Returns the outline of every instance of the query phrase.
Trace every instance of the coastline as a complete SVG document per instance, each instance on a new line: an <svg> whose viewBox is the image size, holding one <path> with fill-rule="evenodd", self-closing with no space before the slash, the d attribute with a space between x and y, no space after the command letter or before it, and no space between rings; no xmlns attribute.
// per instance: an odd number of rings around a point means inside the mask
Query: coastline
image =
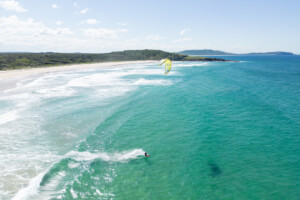
<svg viewBox="0 0 300 200"><path fill-rule="evenodd" d="M99 68L110 68L114 66L117 66L133 64L140 64L155 63L159 61L153 60L147 60L145 61L132 61L110 62L93 63L85 64L79 64L65 65L55 66L45 67L27 68L23 69L11 70L0 71L0 91L1 91L13 88L17 86L17 82L24 78L32 76L38 76L47 73L63 71L74 70L88 69Z"/></svg>
<svg viewBox="0 0 300 200"><path fill-rule="evenodd" d="M53 72L69 70L92 69L90 68L104 68L121 65L135 64L139 64L154 63L159 61L151 60L146 60L144 61L131 61L111 62L92 63L86 64L82 64L62 65L58 66L44 67L28 68L24 69L10 70L0 71L0 81L3 80L17 79L22 78L28 76L46 73Z"/></svg>

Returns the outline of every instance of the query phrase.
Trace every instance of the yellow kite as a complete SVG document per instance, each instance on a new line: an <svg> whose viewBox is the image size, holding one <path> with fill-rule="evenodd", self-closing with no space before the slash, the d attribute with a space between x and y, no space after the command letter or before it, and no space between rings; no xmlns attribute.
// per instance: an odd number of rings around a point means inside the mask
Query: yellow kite
<svg viewBox="0 0 300 200"><path fill-rule="evenodd" d="M165 74L168 74L170 72L172 65L172 64L171 60L167 59L162 59L164 60L161 60L160 66L164 64L165 64Z"/></svg>

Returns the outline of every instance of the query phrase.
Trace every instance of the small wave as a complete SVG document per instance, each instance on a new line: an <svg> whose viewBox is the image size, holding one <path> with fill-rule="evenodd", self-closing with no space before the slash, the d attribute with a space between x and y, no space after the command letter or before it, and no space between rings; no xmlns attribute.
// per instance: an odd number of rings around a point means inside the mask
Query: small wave
<svg viewBox="0 0 300 200"><path fill-rule="evenodd" d="M72 87L83 87L100 86L112 85L116 84L119 85L120 80L116 79L116 77L107 73L99 73L97 74L96 74L85 76L79 78L73 79L68 82L67 86Z"/></svg>
<svg viewBox="0 0 300 200"><path fill-rule="evenodd" d="M205 62L203 63L187 63L189 64L183 63L179 63L174 65L175 68L180 67L199 67L206 66L210 63Z"/></svg>
<svg viewBox="0 0 300 200"><path fill-rule="evenodd" d="M155 80L139 79L135 82L134 81L134 85L161 85L165 86L173 84L171 83L173 82L166 80L159 80L161 79Z"/></svg>
<svg viewBox="0 0 300 200"><path fill-rule="evenodd" d="M114 97L120 96L132 91L132 90L136 89L135 87L123 86L119 86L117 87L110 87L98 89L96 92L96 97L98 98L102 98L102 99Z"/></svg>
<svg viewBox="0 0 300 200"><path fill-rule="evenodd" d="M44 185L50 183L54 189L54 185L59 184L55 180L51 182L51 179L59 174L60 177L65 176L65 172L60 172L67 169L64 167L59 169L59 163L64 161L66 168L74 168L78 166L78 164L69 162L69 159L79 162L84 161L91 161L99 159L106 162L117 162L126 163L132 160L140 158L144 155L144 149L134 149L120 152L110 153L102 152L104 153L95 153L85 152L71 151L61 158L59 162L54 164L44 172L39 174L31 180L28 186L18 191L16 195L13 198L13 200L24 200L33 197L38 194L39 188ZM105 194L100 193L103 195Z"/></svg>
<svg viewBox="0 0 300 200"><path fill-rule="evenodd" d="M22 92L24 93L10 94L9 94L5 96L1 96L0 99L5 100L19 100L28 99L30 97L30 93L26 92ZM6 93L8 93L7 91Z"/></svg>
<svg viewBox="0 0 300 200"><path fill-rule="evenodd" d="M73 199L77 199L78 197L77 193L75 192L74 191L72 187L70 190L70 191L73 198Z"/></svg>
<svg viewBox="0 0 300 200"><path fill-rule="evenodd" d="M22 93L12 94L8 94L4 96L0 97L0 100L7 101L11 103L15 103L16 105L16 107L21 107L30 106L30 107L40 101L40 97L34 93L30 92L32 93L24 92L20 92Z"/></svg>
<svg viewBox="0 0 300 200"><path fill-rule="evenodd" d="M25 88L33 88L39 86L41 86L45 84L47 79L47 76L43 76L35 79L28 79L28 83L24 84L18 83L20 84L18 84L16 89Z"/></svg>
<svg viewBox="0 0 300 200"><path fill-rule="evenodd" d="M24 200L37 194L38 194L38 189L43 178L46 173L46 172L39 174L31 180L28 186L18 191L18 193L14 196L12 200Z"/></svg>
<svg viewBox="0 0 300 200"><path fill-rule="evenodd" d="M101 196L116 196L114 194L110 193L104 194L106 193L102 193L97 189L96 188L96 193Z"/></svg>
<svg viewBox="0 0 300 200"><path fill-rule="evenodd" d="M28 186L18 191L18 193L14 196L12 200L25 200L31 198L32 198L37 195L38 195L40 186L42 186L43 182L45 182L45 179L49 179L49 173L50 173L52 168L50 168L50 169L44 172L39 174L31 180ZM56 174L54 174L54 178L48 183L48 191L50 188L54 189L58 183L61 178L65 176L65 172L61 171L63 172L59 172Z"/></svg>
<svg viewBox="0 0 300 200"><path fill-rule="evenodd" d="M42 89L35 91L41 94L46 98L57 97L66 97L74 95L76 93L75 90L68 88L64 86L60 86L52 89Z"/></svg>
<svg viewBox="0 0 300 200"><path fill-rule="evenodd" d="M132 69L125 71L113 71L102 73L98 73L74 79L68 82L67 86L74 87L83 87L100 86L104 86L111 85L109 86L122 85L126 85L130 84L125 80L121 78L123 77L133 75L162 75L162 70L160 69L151 69L144 68L140 69Z"/></svg>

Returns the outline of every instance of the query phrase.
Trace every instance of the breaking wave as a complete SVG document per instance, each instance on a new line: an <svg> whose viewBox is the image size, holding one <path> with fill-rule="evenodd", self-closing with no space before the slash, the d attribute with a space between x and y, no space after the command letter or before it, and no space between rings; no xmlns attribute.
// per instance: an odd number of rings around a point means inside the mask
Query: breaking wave
<svg viewBox="0 0 300 200"><path fill-rule="evenodd" d="M131 150L128 150L120 152L108 153L107 152L91 153L86 151L82 152L75 151L71 151L64 156L61 157L60 161L52 165L49 169L44 172L39 174L31 180L28 186L18 191L16 195L13 198L13 200L24 200L38 195L40 187L46 185L51 182L50 178L51 179L58 176L62 178L65 174L64 170L66 170L65 168L73 169L79 166L81 162L87 162L91 161L100 160L106 162L112 162L127 163L131 161L136 159L143 158L144 153L144 149L135 149ZM58 167L61 162L65 162L67 167ZM53 183L58 182L54 180ZM76 161L74 162L71 161Z"/></svg>

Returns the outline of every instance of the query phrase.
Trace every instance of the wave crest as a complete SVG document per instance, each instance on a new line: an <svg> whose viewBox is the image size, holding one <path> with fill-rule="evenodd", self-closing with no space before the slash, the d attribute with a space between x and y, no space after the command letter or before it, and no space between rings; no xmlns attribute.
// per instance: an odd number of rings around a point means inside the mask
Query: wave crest
<svg viewBox="0 0 300 200"><path fill-rule="evenodd" d="M31 180L28 186L18 191L16 195L14 196L13 200L21 200L30 198L38 194L39 188L48 184L57 174L61 176L60 174L64 175L63 171L67 168L73 168L79 166L74 164L74 163L70 165L69 160L73 160L77 162L87 161L91 161L99 159L106 162L115 162L126 163L130 161L135 159L142 158L144 154L144 149L134 149L132 150L128 150L120 152L108 153L104 152L96 153L91 153L86 151L82 152L75 151L71 151L61 158L59 162L54 164L44 172L39 174ZM60 162L65 162L65 167L61 167L63 168L58 167Z"/></svg>

